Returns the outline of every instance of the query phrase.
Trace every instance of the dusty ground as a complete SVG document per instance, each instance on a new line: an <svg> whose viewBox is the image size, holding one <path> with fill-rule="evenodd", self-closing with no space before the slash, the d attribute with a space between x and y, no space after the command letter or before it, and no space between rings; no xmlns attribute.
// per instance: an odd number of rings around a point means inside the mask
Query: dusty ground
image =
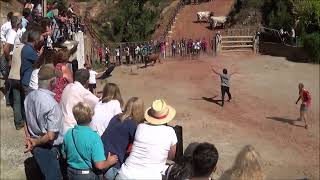
<svg viewBox="0 0 320 180"><path fill-rule="evenodd" d="M281 58L268 56L236 55L227 54L215 58L209 57L203 57L199 60L185 60L181 59L169 60L164 64L137 70L137 66L128 67L124 66L117 68L113 74L107 81L118 83L125 101L134 96L143 97L147 106L155 99L160 98L164 99L177 110L177 115L172 124L178 124L183 126L184 146L194 141L202 142L207 141L215 144L219 150L220 156L218 171L214 176L219 176L225 170L231 166L237 152L247 144L252 144L260 153L263 159L263 164L267 178L276 179L294 179L307 177L313 179L319 179L319 65L293 63ZM5 101L1 100L1 179L19 179L24 177L24 169L23 162L29 155L23 153L23 133L14 129L11 109L4 106ZM201 97L210 97L217 96L216 100L220 99L219 78L211 73L210 68L211 64L218 70L226 66L230 71L239 72L233 76L231 90L233 97L233 101L225 104L223 108L212 102L206 101ZM308 131L301 126L301 122L292 123L298 116L298 105L293 104L297 97L297 86L298 82L304 82L306 86L312 93L312 107L309 113L309 120L311 127ZM98 82L99 89L104 82Z"/></svg>
<svg viewBox="0 0 320 180"><path fill-rule="evenodd" d="M180 11L176 18L176 21L172 27L172 34L169 34L170 38L169 39L171 43L171 39L189 38L196 39L200 39L204 38L208 41L209 37L211 40L215 31L208 29L209 24L204 22L200 23L196 23L197 19L196 13L200 11L213 11L215 16L226 16L229 12L234 2L234 0L215 0L206 3L202 3L198 5L192 5L194 4L187 5Z"/></svg>

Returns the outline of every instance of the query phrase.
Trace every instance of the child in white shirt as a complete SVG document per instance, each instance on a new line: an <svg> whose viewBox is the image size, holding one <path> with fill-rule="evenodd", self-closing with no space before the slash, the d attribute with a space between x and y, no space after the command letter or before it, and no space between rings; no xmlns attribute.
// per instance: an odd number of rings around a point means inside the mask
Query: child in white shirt
<svg viewBox="0 0 320 180"><path fill-rule="evenodd" d="M99 74L95 71L91 69L93 68L90 66L87 67L87 68L89 71L90 76L89 77L89 90L94 94L96 94L96 76Z"/></svg>

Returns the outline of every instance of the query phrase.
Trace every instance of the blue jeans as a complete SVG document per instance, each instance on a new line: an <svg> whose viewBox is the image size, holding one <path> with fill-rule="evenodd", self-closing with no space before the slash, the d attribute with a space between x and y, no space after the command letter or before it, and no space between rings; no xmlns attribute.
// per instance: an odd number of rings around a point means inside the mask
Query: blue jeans
<svg viewBox="0 0 320 180"><path fill-rule="evenodd" d="M20 85L20 81L18 80L9 79L11 90L10 89L11 94L10 99L10 103L13 109L14 115L14 123L16 127L23 126L24 124L25 117L24 102L23 104L24 100L22 86Z"/></svg>
<svg viewBox="0 0 320 180"><path fill-rule="evenodd" d="M109 180L114 180L116 176L118 173L119 169L115 168L116 167L112 167L108 169L108 170L104 175L104 177L108 179Z"/></svg>
<svg viewBox="0 0 320 180"><path fill-rule="evenodd" d="M60 169L59 159L60 157L59 148L57 147L48 148L42 147L35 147L32 151L32 153L41 171L41 172L45 178L45 180L60 180L62 179L62 175Z"/></svg>

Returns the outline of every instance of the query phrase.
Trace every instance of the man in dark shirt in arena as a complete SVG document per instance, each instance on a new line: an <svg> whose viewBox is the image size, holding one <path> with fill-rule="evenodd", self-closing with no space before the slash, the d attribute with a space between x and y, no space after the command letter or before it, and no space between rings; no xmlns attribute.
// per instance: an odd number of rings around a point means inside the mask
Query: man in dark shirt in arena
<svg viewBox="0 0 320 180"><path fill-rule="evenodd" d="M228 102L230 102L232 97L231 96L230 89L229 91L230 85L230 83L229 83L231 75L235 74L235 72L230 74L230 75L228 74L227 69L224 68L223 70L223 74L219 73L213 68L212 67L212 71L216 74L220 76L221 82L221 86L222 102L221 106L225 105L224 104L224 99L225 93L227 93L229 100L228 98Z"/></svg>

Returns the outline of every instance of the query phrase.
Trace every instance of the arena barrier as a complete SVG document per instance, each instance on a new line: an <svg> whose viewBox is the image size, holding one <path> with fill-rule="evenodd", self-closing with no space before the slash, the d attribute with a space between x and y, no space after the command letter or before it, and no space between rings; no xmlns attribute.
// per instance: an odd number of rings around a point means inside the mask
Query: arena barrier
<svg viewBox="0 0 320 180"><path fill-rule="evenodd" d="M243 52L241 51L253 52L255 53L259 51L258 50L259 39L257 35L258 29L254 28L247 28L243 29L228 29L223 31L220 36L216 34L216 53L225 52Z"/></svg>

